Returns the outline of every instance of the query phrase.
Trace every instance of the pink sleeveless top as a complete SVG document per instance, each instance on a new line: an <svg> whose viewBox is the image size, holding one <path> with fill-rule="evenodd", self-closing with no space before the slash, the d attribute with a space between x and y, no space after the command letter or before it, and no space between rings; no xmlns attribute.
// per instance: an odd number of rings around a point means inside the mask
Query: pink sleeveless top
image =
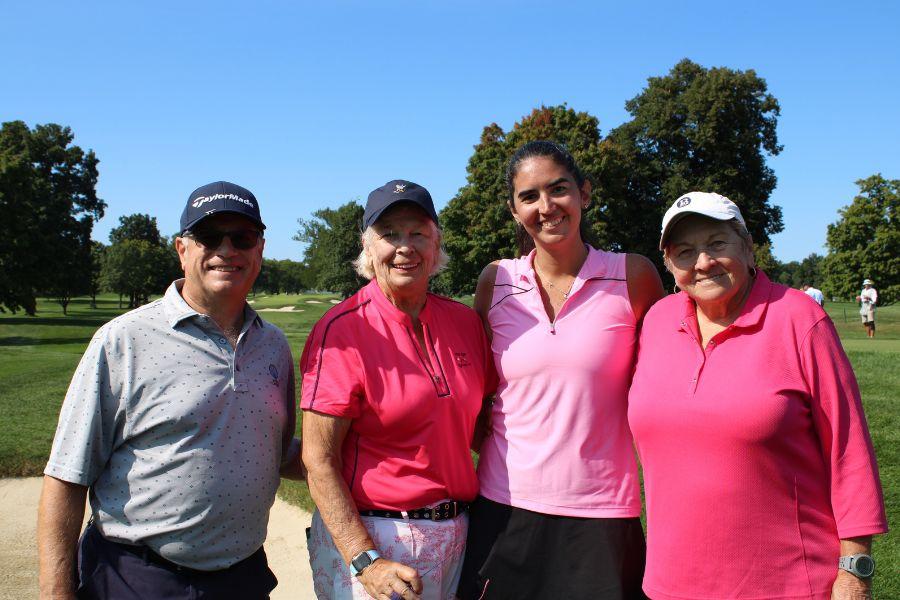
<svg viewBox="0 0 900 600"><path fill-rule="evenodd" d="M492 351L500 380L493 409L492 432L482 446L478 469L481 494L491 500L532 511L563 516L620 518L639 516L641 510L637 469L627 417L627 394L634 361L636 325L627 290L624 254L611 253L589 248L589 253L555 321L551 323L543 305L532 265L534 255L499 262L488 320L493 331Z"/></svg>

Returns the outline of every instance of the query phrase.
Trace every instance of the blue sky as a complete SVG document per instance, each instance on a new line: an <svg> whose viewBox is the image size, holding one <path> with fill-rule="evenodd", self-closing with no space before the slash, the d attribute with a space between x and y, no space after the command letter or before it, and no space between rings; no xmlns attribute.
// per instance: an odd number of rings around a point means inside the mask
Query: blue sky
<svg viewBox="0 0 900 600"><path fill-rule="evenodd" d="M813 252L824 253L825 228L856 193L854 181L877 172L900 179L900 3L892 2L592 2L472 1L438 2L385 0L377 2L8 2L4 4L0 54L4 58L0 83L0 121L22 119L30 125L54 121L72 127L80 147L93 149L101 160L98 193L108 204L106 215L95 227L94 238L105 242L120 216L141 211L157 217L162 233L174 233L187 195L197 186L222 178L244 185L257 194L267 226L267 257L300 259L303 247L292 239L299 218L308 218L314 210L364 198L370 190L393 178L411 179L428 187L441 209L465 182L465 166L483 127L494 121L506 129L536 106L562 104L597 116L604 134L627 119L624 102L642 91L648 77L663 75L685 56L703 65L757 70L781 104L778 134L785 151L769 160L779 180L771 201L784 210L785 232L774 237L776 257L796 261Z"/></svg>

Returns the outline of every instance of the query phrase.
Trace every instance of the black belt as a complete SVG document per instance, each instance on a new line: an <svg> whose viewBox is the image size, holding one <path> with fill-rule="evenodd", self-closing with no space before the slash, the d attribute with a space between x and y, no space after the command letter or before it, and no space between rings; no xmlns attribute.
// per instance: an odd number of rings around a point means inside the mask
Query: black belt
<svg viewBox="0 0 900 600"><path fill-rule="evenodd" d="M253 557L263 550L262 547L247 558L226 568L214 571L206 571L180 565L169 560L163 557L146 545L134 545L115 541L104 537L94 525L94 530L99 538L105 543L112 545L123 551L139 557L150 563L152 563L171 571L188 574L199 575L209 575L228 571L234 568Z"/></svg>
<svg viewBox="0 0 900 600"><path fill-rule="evenodd" d="M432 507L427 507L406 511L405 516L402 511L380 510L375 509L369 510L361 510L359 515L366 516L399 519L405 518L423 520L440 521L454 518L468 510L470 503L459 501L452 501L448 502L444 502Z"/></svg>

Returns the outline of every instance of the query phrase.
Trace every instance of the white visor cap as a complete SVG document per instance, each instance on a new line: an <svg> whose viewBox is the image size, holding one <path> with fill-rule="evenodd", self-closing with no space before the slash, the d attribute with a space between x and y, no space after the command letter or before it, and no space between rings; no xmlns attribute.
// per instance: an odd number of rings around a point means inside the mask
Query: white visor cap
<svg viewBox="0 0 900 600"><path fill-rule="evenodd" d="M699 192L695 191L679 197L666 212L663 218L659 248L663 250L666 239L674 226L684 217L691 214L698 214L721 221L736 220L746 228L746 224L737 205L726 197L716 193Z"/></svg>

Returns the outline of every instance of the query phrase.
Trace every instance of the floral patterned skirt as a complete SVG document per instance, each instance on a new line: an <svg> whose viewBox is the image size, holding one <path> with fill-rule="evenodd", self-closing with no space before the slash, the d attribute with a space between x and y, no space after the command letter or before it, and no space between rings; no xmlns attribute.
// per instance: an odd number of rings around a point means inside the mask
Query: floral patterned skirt
<svg viewBox="0 0 900 600"><path fill-rule="evenodd" d="M468 527L468 514L464 513L453 519L435 522L425 520L395 519L361 516L361 520L372 538L381 556L416 569L423 581L422 600L450 600L454 598L460 577ZM349 569L334 545L333 541L317 510L313 515L308 545L315 594L321 600L367 600L371 598L361 583L351 576Z"/></svg>

